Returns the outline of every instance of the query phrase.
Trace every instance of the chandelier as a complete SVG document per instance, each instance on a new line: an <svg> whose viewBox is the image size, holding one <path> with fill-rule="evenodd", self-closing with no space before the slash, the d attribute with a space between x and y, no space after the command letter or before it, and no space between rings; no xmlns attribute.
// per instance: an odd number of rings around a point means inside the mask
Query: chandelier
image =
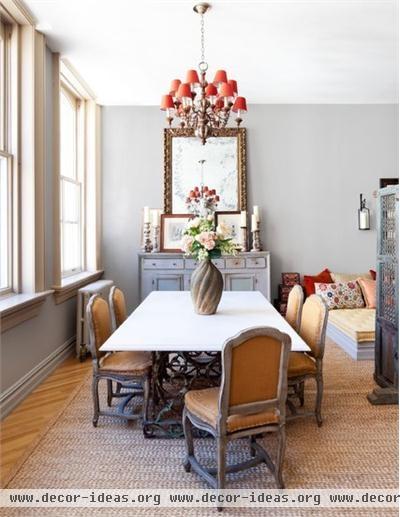
<svg viewBox="0 0 400 517"><path fill-rule="evenodd" d="M243 112L247 112L246 99L238 95L237 82L228 78L225 70L217 70L213 82L209 83L206 79L206 73L209 67L205 59L205 42L204 15L211 6L206 3L200 3L194 6L193 10L200 15L201 51L201 59L198 67L199 73L195 70L187 70L186 83L176 78L172 81L169 94L162 96L161 109L166 112L166 119L170 128L175 118L179 120L179 127L193 129L196 136L200 138L204 146L208 137L212 136L213 130L226 127L232 110L236 115L235 121L238 128L242 120Z"/></svg>

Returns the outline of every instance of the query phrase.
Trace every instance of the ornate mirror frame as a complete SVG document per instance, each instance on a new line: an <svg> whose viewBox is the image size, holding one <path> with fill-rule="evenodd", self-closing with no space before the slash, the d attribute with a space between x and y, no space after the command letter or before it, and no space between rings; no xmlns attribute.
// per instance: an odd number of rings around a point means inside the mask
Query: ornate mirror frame
<svg viewBox="0 0 400 517"><path fill-rule="evenodd" d="M237 157L238 205L237 210L247 210L247 183L246 160L246 128L226 128L222 129L213 130L211 137L237 137ZM164 213L168 214L172 214L173 202L172 198L173 176L173 166L172 145L174 137L195 137L194 130L185 128L166 128L164 131Z"/></svg>

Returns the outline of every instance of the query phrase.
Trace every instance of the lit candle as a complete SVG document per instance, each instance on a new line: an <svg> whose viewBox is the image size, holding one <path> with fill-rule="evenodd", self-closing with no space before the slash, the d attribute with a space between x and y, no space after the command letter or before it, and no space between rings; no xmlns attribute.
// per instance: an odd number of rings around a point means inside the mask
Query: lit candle
<svg viewBox="0 0 400 517"><path fill-rule="evenodd" d="M254 206L253 209L253 213L256 217L256 221L259 222L260 220L259 210L259 206Z"/></svg>
<svg viewBox="0 0 400 517"><path fill-rule="evenodd" d="M152 219L152 223L153 227L158 227L160 224L160 214L159 210L156 209L151 211Z"/></svg>
<svg viewBox="0 0 400 517"><path fill-rule="evenodd" d="M150 223L150 210L148 206L144 207L144 223Z"/></svg>
<svg viewBox="0 0 400 517"><path fill-rule="evenodd" d="M256 214L253 213L251 219L251 230L252 232L257 230L258 223Z"/></svg>
<svg viewBox="0 0 400 517"><path fill-rule="evenodd" d="M241 213L240 221L240 225L242 228L247 227L247 212L244 210L242 210Z"/></svg>

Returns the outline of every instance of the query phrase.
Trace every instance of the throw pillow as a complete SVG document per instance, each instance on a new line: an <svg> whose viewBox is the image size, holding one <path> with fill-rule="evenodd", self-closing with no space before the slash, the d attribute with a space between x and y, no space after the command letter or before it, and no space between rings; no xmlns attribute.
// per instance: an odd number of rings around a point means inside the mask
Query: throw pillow
<svg viewBox="0 0 400 517"><path fill-rule="evenodd" d="M338 283L344 283L353 281L353 282L357 281L358 278L362 278L371 279L372 277L370 273L371 272L363 273L336 273L332 272L331 274L332 280L333 282Z"/></svg>
<svg viewBox="0 0 400 517"><path fill-rule="evenodd" d="M363 308L365 306L360 287L357 282L348 282L344 283L315 283L315 290L316 294L321 296L326 302L329 309L344 309Z"/></svg>
<svg viewBox="0 0 400 517"><path fill-rule="evenodd" d="M318 275L313 276L309 275L304 275L303 281L305 292L307 297L315 293L315 283L331 283L332 281L331 275L329 269L322 270Z"/></svg>
<svg viewBox="0 0 400 517"><path fill-rule="evenodd" d="M369 279L359 278L357 281L360 286L367 308L372 308L370 309L376 308L376 281Z"/></svg>

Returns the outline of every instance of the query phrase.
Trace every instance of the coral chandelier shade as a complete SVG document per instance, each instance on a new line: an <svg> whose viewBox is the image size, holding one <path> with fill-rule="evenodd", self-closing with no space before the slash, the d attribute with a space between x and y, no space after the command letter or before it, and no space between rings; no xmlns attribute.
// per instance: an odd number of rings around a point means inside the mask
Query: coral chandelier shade
<svg viewBox="0 0 400 517"><path fill-rule="evenodd" d="M229 121L231 112L235 113L235 121L238 128L241 124L243 113L247 111L246 98L238 96L238 86L236 80L228 78L227 72L221 69L216 71L212 82L207 82L206 75L209 66L205 60L205 43L204 14L212 7L207 3L199 3L192 8L201 17L201 59L197 70L193 69L187 71L184 83L179 79L173 79L170 86L169 94L162 96L160 108L166 113L166 119L170 128L176 119L180 128L193 129L196 136L200 138L204 146L208 137L213 135L214 130L225 128Z"/></svg>

